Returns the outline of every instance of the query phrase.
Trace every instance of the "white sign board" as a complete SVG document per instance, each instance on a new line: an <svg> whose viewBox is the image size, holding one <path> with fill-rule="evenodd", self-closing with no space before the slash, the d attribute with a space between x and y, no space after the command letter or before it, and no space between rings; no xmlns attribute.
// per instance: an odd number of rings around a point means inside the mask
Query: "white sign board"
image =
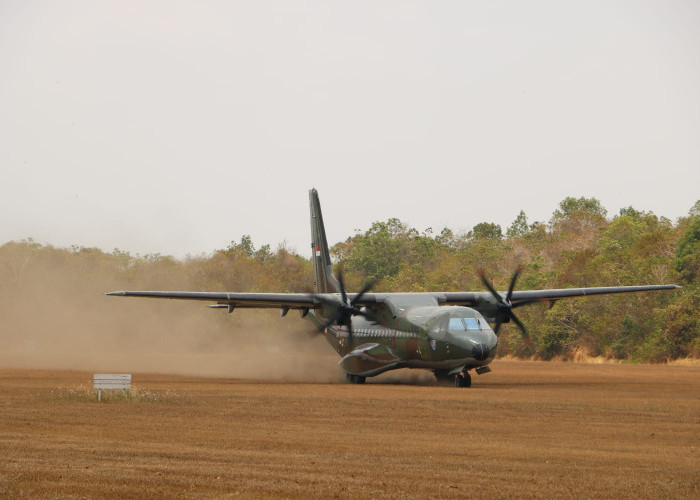
<svg viewBox="0 0 700 500"><path fill-rule="evenodd" d="M131 389L131 374L93 374L93 387L98 390L98 400L101 400L101 390L106 389Z"/></svg>

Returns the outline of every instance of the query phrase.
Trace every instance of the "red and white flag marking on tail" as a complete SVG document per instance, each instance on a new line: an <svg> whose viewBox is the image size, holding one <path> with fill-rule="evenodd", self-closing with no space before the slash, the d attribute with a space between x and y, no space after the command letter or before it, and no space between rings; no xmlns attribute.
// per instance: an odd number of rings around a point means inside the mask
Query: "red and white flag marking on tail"
<svg viewBox="0 0 700 500"><path fill-rule="evenodd" d="M321 247L318 245L316 245L315 249L315 253L316 257L322 256L321 255Z"/></svg>

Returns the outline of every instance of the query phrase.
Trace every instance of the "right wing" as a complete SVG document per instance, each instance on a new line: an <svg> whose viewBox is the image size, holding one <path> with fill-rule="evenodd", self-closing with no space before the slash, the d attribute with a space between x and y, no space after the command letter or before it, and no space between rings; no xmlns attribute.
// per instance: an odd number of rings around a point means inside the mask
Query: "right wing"
<svg viewBox="0 0 700 500"><path fill-rule="evenodd" d="M104 295L116 296L158 298L209 301L226 307L235 308L275 308L298 309L310 309L315 306L313 297L309 294L301 293L238 293L216 292L138 291L117 291L108 293Z"/></svg>

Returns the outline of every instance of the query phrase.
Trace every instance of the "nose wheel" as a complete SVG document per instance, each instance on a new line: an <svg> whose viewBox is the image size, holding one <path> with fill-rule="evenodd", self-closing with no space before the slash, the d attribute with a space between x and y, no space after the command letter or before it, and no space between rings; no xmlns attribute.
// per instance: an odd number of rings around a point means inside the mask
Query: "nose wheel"
<svg viewBox="0 0 700 500"><path fill-rule="evenodd" d="M460 373L455 377L455 383L456 387L461 388L467 388L471 387L471 377L468 372L464 371Z"/></svg>
<svg viewBox="0 0 700 500"><path fill-rule="evenodd" d="M357 375L347 374L347 381L352 384L364 384L366 379L364 376Z"/></svg>

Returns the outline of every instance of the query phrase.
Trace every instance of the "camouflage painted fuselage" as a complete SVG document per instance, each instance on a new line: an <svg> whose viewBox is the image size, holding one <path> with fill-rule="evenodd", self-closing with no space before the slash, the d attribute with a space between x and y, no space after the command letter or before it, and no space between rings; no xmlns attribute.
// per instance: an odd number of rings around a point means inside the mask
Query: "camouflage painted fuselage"
<svg viewBox="0 0 700 500"><path fill-rule="evenodd" d="M335 325L323 329L323 333L332 347L343 357L339 364L347 374L366 377L376 375L385 371L400 368L420 368L433 370L437 374L452 374L489 364L495 356L497 345L497 338L488 323L479 312L471 308L458 306L440 306L428 297L422 297L418 300L387 294L380 303L372 307L372 312L380 321L371 322L361 317L352 317L353 338L350 342L347 327ZM321 328L324 323L323 318L328 312L316 310L308 316Z"/></svg>

